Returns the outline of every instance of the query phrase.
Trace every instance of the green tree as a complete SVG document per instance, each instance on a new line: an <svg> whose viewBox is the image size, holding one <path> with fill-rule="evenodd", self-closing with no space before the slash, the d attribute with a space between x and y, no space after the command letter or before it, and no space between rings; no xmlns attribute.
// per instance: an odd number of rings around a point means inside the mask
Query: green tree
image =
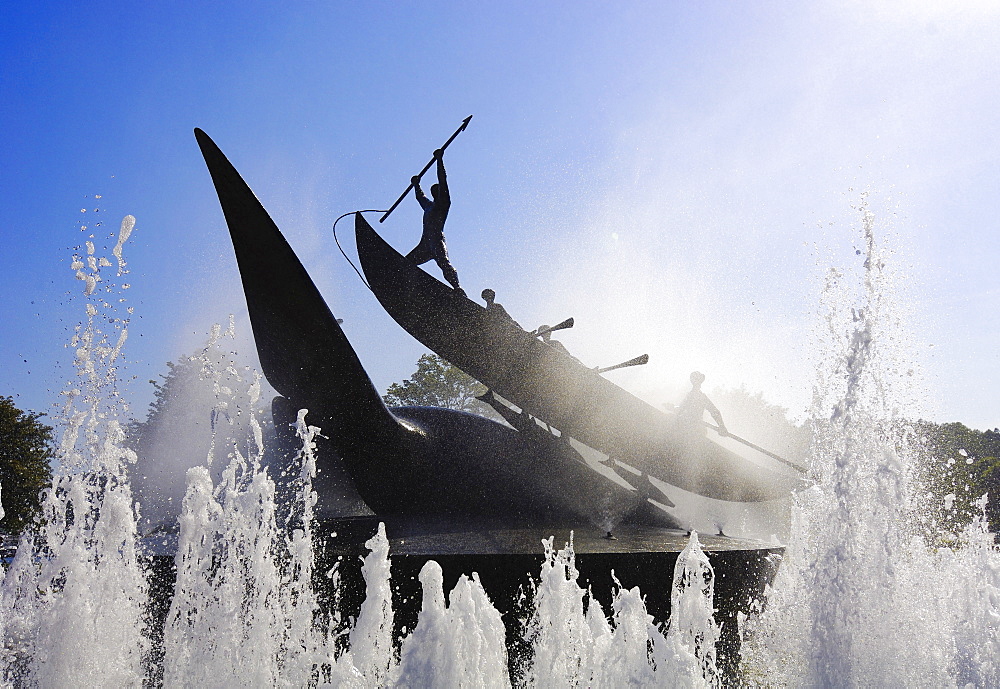
<svg viewBox="0 0 1000 689"><path fill-rule="evenodd" d="M182 356L175 362L166 362L167 371L148 381L153 387L153 397L144 420L133 420L127 427L128 446L138 454L136 462L127 468L133 492L141 506L141 528L145 530L164 523L174 525L186 490L186 472L191 467L205 464L214 442L218 448L228 448L236 442L244 454L254 449L243 444L252 436L248 425L251 411L262 426L265 445L269 447L274 441L269 412L265 412L260 403L252 400L248 391L251 376L247 369L236 365L224 351L213 345L193 356ZM211 465L212 478L218 484L227 462L218 460Z"/></svg>
<svg viewBox="0 0 1000 689"><path fill-rule="evenodd" d="M5 514L0 530L17 535L34 519L40 508L40 493L51 484L51 462L54 456L53 429L38 420L44 415L22 411L15 406L12 398L0 396L0 485L2 489L0 496Z"/></svg>
<svg viewBox="0 0 1000 689"><path fill-rule="evenodd" d="M760 392L752 393L745 386L738 388L716 388L709 396L722 413L728 430L745 439L758 444L799 467L806 469L812 433L808 424L796 423L791 420L787 409L766 400Z"/></svg>
<svg viewBox="0 0 1000 689"><path fill-rule="evenodd" d="M957 422L941 424L920 421L915 428L922 446L926 454L922 463L920 476L924 488L932 498L927 510L928 516L934 520L940 529L953 534L962 530L979 512L977 501L986 493L989 497L985 513L994 534L1000 529L1000 430L977 431Z"/></svg>
<svg viewBox="0 0 1000 689"><path fill-rule="evenodd" d="M474 413L497 419L497 414L488 406L476 399L476 395L483 394L487 388L467 374L435 354L424 354L418 359L416 372L408 379L400 383L391 383L383 399L388 406L426 406L441 407Z"/></svg>
<svg viewBox="0 0 1000 689"><path fill-rule="evenodd" d="M149 403L146 419L142 421L134 419L127 424L126 431L132 447L137 450L144 449L149 445L150 438L167 415L172 397L177 391L188 388L200 380L200 362L194 361L192 357L185 356L180 359L180 363L166 362L167 374L158 374L162 382L152 378L148 381L153 387L154 400Z"/></svg>

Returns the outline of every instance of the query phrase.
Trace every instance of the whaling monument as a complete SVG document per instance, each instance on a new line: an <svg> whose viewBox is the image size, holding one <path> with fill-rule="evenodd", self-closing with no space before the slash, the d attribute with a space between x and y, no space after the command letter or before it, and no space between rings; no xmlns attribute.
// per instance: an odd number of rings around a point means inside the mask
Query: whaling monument
<svg viewBox="0 0 1000 689"><path fill-rule="evenodd" d="M308 409L309 423L318 426L317 518L338 535L326 544L326 557L354 553L383 522L390 544L395 595L401 601L417 599L416 572L431 558L443 566L446 583L474 570L511 628L517 592L541 561L543 539L572 540L576 567L597 597L608 596L614 576L623 587L641 586L651 613L662 621L668 616L671 572L678 554L689 541L691 527L672 510L677 490L705 504L735 506L741 515L758 510L766 521L802 482L800 473L777 462L781 458L745 441L739 453L699 422L695 428L643 401L542 338L469 299L462 291L440 282L386 243L358 211L354 215L357 250L366 283L387 313L415 339L489 388L491 403L508 423L454 410L429 407L387 407L320 292L257 197L209 136L196 128L196 137L216 188L234 246L259 359L267 381L279 394L270 405L278 435L293 425L299 409ZM735 644L735 615L758 597L774 572L780 545L758 539L730 537L719 523L717 532L698 535L715 568L717 617L723 622L722 661ZM349 481L375 515L343 515L332 504ZM396 625L415 620L416 611L402 608Z"/></svg>

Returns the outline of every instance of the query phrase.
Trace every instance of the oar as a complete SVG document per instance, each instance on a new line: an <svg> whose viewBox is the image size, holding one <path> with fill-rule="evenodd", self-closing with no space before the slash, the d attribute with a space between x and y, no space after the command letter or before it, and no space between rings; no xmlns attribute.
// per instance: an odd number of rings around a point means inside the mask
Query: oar
<svg viewBox="0 0 1000 689"><path fill-rule="evenodd" d="M570 317L562 322L544 329L533 331L533 335L536 337L558 330L572 328L574 325L574 318Z"/></svg>
<svg viewBox="0 0 1000 689"><path fill-rule="evenodd" d="M745 439L735 435L727 431L727 436L790 467L802 473L806 473L808 470L796 464L779 456L774 453L759 446ZM708 422L702 422L708 427L718 432L720 428Z"/></svg>
<svg viewBox="0 0 1000 689"><path fill-rule="evenodd" d="M645 365L649 360L649 354L644 354L634 358L625 362L615 365L603 368L596 369L597 374L621 368L641 365Z"/></svg>
<svg viewBox="0 0 1000 689"><path fill-rule="evenodd" d="M443 152L458 135L460 133L466 129L473 116L471 115L464 119L461 125L451 136L440 149ZM412 181L411 183L397 200L385 213L379 220L381 224L404 199L413 187ZM420 178L425 174L434 163L436 159L432 158L416 176Z"/></svg>

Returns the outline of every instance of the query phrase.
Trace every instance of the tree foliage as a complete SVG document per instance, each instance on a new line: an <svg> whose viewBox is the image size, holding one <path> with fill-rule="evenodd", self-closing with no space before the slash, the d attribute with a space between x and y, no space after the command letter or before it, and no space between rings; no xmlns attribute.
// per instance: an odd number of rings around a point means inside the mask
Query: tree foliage
<svg viewBox="0 0 1000 689"><path fill-rule="evenodd" d="M0 484L3 490L0 496L5 514L0 529L18 535L34 518L40 509L40 493L50 485L52 472L51 462L55 452L51 427L40 422L41 414L22 411L15 406L12 398L0 396Z"/></svg>
<svg viewBox="0 0 1000 689"><path fill-rule="evenodd" d="M997 533L1000 528L1000 429L977 431L957 422L941 424L921 421L915 426L926 454L921 469L921 483L931 499L928 516L936 522L941 529L954 534L959 532L980 512L977 502L983 495L987 495L986 516L992 532Z"/></svg>
<svg viewBox="0 0 1000 689"><path fill-rule="evenodd" d="M400 383L391 383L383 399L388 406L426 406L441 407L485 415L494 416L491 409L475 398L486 391L486 387L467 374L435 354L424 354L418 359L416 372L408 379Z"/></svg>
<svg viewBox="0 0 1000 689"><path fill-rule="evenodd" d="M710 397L722 413L728 430L732 433L760 445L795 465L805 467L808 463L808 455L812 438L811 427L805 423L796 423L790 419L788 410L765 399L762 393L749 391L745 386L738 388L715 388Z"/></svg>
<svg viewBox="0 0 1000 689"><path fill-rule="evenodd" d="M148 407L147 415L145 421L133 420L127 426L127 434L134 449L144 448L148 446L152 435L163 422L167 414L173 394L200 379L200 365L193 361L191 357L181 357L180 363L166 362L167 374L159 374L162 382L152 378L148 381L153 387L153 398Z"/></svg>

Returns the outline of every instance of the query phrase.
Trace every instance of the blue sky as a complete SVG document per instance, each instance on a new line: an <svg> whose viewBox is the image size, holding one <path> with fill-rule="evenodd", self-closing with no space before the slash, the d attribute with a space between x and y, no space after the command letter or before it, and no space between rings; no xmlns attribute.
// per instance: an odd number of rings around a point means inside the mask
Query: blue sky
<svg viewBox="0 0 1000 689"><path fill-rule="evenodd" d="M655 403L680 394L691 369L708 373L707 387L743 385L801 414L811 398L821 278L830 267L857 272L861 196L866 193L899 280L894 293L906 334L904 358L920 371L921 416L985 429L1000 425L1000 280L997 276L1000 112L1000 11L989 1L940 9L939 2L809 3L633 2L509 3L20 3L6 9L0 24L0 183L5 194L0 216L5 255L0 313L0 391L28 409L48 410L72 373L65 345L80 314L70 257L89 234L104 242L126 213L138 219L127 252L134 314L126 353L139 409L150 399L148 380L164 370L164 363L199 348L211 325L235 313L244 351L252 353L234 258L216 198L191 132L196 125L210 134L244 175L303 259L379 388L409 375L423 349L384 314L337 251L329 229L334 217L357 208L386 208L466 115L476 116L446 155L454 202L447 229L450 256L471 296L488 286L526 328L575 316L578 325L560 339L585 361L606 366L648 351L649 366L615 373L618 383ZM404 252L419 238L419 210L411 198L380 229Z"/></svg>

